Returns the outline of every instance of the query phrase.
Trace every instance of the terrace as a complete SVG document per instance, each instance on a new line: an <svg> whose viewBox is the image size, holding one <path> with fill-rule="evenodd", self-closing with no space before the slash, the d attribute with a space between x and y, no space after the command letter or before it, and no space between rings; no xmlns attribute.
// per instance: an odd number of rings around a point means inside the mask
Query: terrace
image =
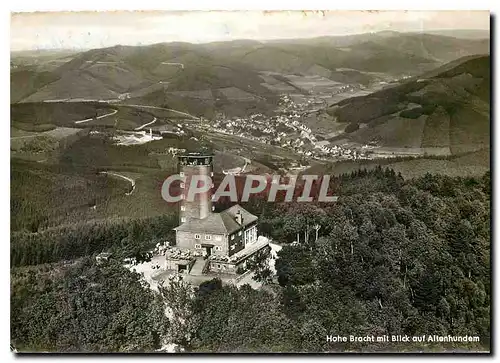
<svg viewBox="0 0 500 363"><path fill-rule="evenodd" d="M259 250L270 244L269 241L266 237L260 236L256 242L255 242L244 247L244 249L238 252L231 256L219 256L213 255L209 256L210 261L215 262L227 263L234 264L238 264L242 262Z"/></svg>

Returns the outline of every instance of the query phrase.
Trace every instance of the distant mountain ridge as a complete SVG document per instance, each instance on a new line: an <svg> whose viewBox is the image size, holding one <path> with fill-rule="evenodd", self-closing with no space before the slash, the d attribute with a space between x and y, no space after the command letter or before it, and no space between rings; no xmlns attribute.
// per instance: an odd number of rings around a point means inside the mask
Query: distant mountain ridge
<svg viewBox="0 0 500 363"><path fill-rule="evenodd" d="M195 44L178 42L139 46L117 46L91 50L68 56L71 60L56 67L42 77L32 74L19 74L11 84L12 102L39 102L44 100L74 98L108 100L129 100L158 106L173 104L183 106L180 110L210 117L216 111L230 111L239 114L258 108L273 109L279 92L264 84L262 73L318 76L338 82L353 83L367 85L377 79L370 73L384 73L396 76L414 76L433 69L462 56L489 53L489 39L461 39L439 35L387 32L381 32L347 36L260 42L249 40ZM32 82L22 77L42 78L40 81ZM29 86L18 87L18 84L29 84Z"/></svg>

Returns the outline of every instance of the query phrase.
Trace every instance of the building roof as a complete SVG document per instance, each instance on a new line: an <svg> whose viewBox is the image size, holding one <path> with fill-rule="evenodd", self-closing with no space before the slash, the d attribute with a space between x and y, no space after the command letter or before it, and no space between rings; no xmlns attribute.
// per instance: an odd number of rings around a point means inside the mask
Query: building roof
<svg viewBox="0 0 500 363"><path fill-rule="evenodd" d="M238 213L241 213L242 217L242 226L245 226L258 220L258 217L252 214L239 205L235 205L231 207L220 213L232 217L234 221L235 220Z"/></svg>
<svg viewBox="0 0 500 363"><path fill-rule="evenodd" d="M201 219L190 219L186 222L173 229L177 231L194 232L214 234L230 234L241 229L250 224L257 221L258 217L250 213L240 206L236 205L220 213L211 213L207 218ZM237 221L237 215L239 211L242 217L242 222L240 225Z"/></svg>
<svg viewBox="0 0 500 363"><path fill-rule="evenodd" d="M214 156L214 152L211 148L207 147L199 147L201 148L193 149L189 148L183 153L179 154L179 156L188 157L199 157Z"/></svg>

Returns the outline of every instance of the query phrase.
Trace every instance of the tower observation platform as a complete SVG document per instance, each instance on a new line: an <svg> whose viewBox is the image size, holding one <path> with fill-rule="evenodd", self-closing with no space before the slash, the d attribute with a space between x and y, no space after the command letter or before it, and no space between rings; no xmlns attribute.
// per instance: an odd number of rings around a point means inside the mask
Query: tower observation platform
<svg viewBox="0 0 500 363"><path fill-rule="evenodd" d="M212 184L207 192L196 194L194 200L190 201L187 199L188 187L191 183L191 180L195 175L213 177L213 164L214 152L203 149L198 151L189 151L182 154L178 155L178 164L179 174L185 178L185 183L181 185L181 192L182 198L179 204L179 209L180 224L184 223L190 219L203 219L208 217L212 211Z"/></svg>

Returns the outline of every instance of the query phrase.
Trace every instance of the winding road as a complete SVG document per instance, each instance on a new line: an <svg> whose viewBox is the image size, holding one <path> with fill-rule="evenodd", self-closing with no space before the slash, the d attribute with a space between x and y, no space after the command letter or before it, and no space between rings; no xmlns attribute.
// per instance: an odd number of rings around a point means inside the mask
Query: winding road
<svg viewBox="0 0 500 363"><path fill-rule="evenodd" d="M184 112L172 109L161 107L147 105L129 104L122 104L121 107L131 107L140 108L153 109L164 110L176 113L180 115L186 116L194 120L199 120L200 118ZM119 110L115 108L112 112L93 118L89 118L81 120L75 121L74 120L74 124L80 124L89 122L93 120L101 119L106 117L115 115ZM37 134L20 136L10 137L11 140L18 139L28 138L32 138L40 135L39 133L35 133ZM154 119L150 122L140 126L134 130L140 130L145 127L152 124L158 120L155 116ZM42 102L71 102L70 98L65 100L46 100ZM101 100L87 100L83 102L101 102Z"/></svg>
<svg viewBox="0 0 500 363"><path fill-rule="evenodd" d="M238 175L245 172L247 165L251 163L251 160L245 157L241 157L244 159L245 163L243 167L238 167L227 170L223 170L223 172L225 175L230 174L234 175Z"/></svg>
<svg viewBox="0 0 500 363"><path fill-rule="evenodd" d="M118 111L118 109L115 109L114 111L107 114L103 115L93 118L86 119L73 122L76 124L79 124L87 122L94 120L101 119L105 117L111 116L117 113Z"/></svg>
<svg viewBox="0 0 500 363"><path fill-rule="evenodd" d="M114 176L129 181L131 184L132 188L130 192L125 193L126 196L130 195L134 192L135 188L135 180L126 176L122 175L117 173L111 172L102 171L101 174L105 174Z"/></svg>
<svg viewBox="0 0 500 363"><path fill-rule="evenodd" d="M241 172L242 173L244 172L247 166L247 165L251 163L251 160L245 157L242 158L245 160L245 164L242 169Z"/></svg>
<svg viewBox="0 0 500 363"><path fill-rule="evenodd" d="M163 62L160 64L165 65L176 65L181 66L182 69L184 69L184 65L183 63L169 62Z"/></svg>
<svg viewBox="0 0 500 363"><path fill-rule="evenodd" d="M134 107L139 108L154 109L170 111L190 118L195 120L199 120L200 118L184 112L173 109L155 106L135 104L117 104L117 106L122 107ZM103 103L109 103L110 100L88 99L83 100L77 99L50 99L48 100L44 100L41 102L50 103L57 103L61 102L68 103L76 102L83 103L90 103L94 102ZM112 113L108 114L97 117L98 119L115 114L119 110L116 110ZM77 121L74 123L82 123L91 121L93 119L87 119L83 120ZM117 99L111 101L118 102L122 100Z"/></svg>
<svg viewBox="0 0 500 363"><path fill-rule="evenodd" d="M93 120L100 119L104 118L105 117L111 116L117 113L118 111L116 108L114 111L104 115L99 116L95 118L90 118L82 120L74 121L75 124L79 124L88 122ZM10 137L11 140L17 139L30 138L34 137L39 136L44 133L35 133L37 134L21 136ZM156 117L155 120L153 121L156 121ZM142 125L145 126L147 125Z"/></svg>
<svg viewBox="0 0 500 363"><path fill-rule="evenodd" d="M157 120L157 119L155 116L154 119L150 122L142 125L134 129L134 130L138 131L144 128L145 127L150 125L156 122Z"/></svg>
<svg viewBox="0 0 500 363"><path fill-rule="evenodd" d="M177 113L181 115L187 116L193 119L199 120L199 117L196 117L187 113L172 109L155 106L144 105L132 104L122 104L119 106L124 107L138 107L142 108L153 109L164 110L173 112Z"/></svg>

